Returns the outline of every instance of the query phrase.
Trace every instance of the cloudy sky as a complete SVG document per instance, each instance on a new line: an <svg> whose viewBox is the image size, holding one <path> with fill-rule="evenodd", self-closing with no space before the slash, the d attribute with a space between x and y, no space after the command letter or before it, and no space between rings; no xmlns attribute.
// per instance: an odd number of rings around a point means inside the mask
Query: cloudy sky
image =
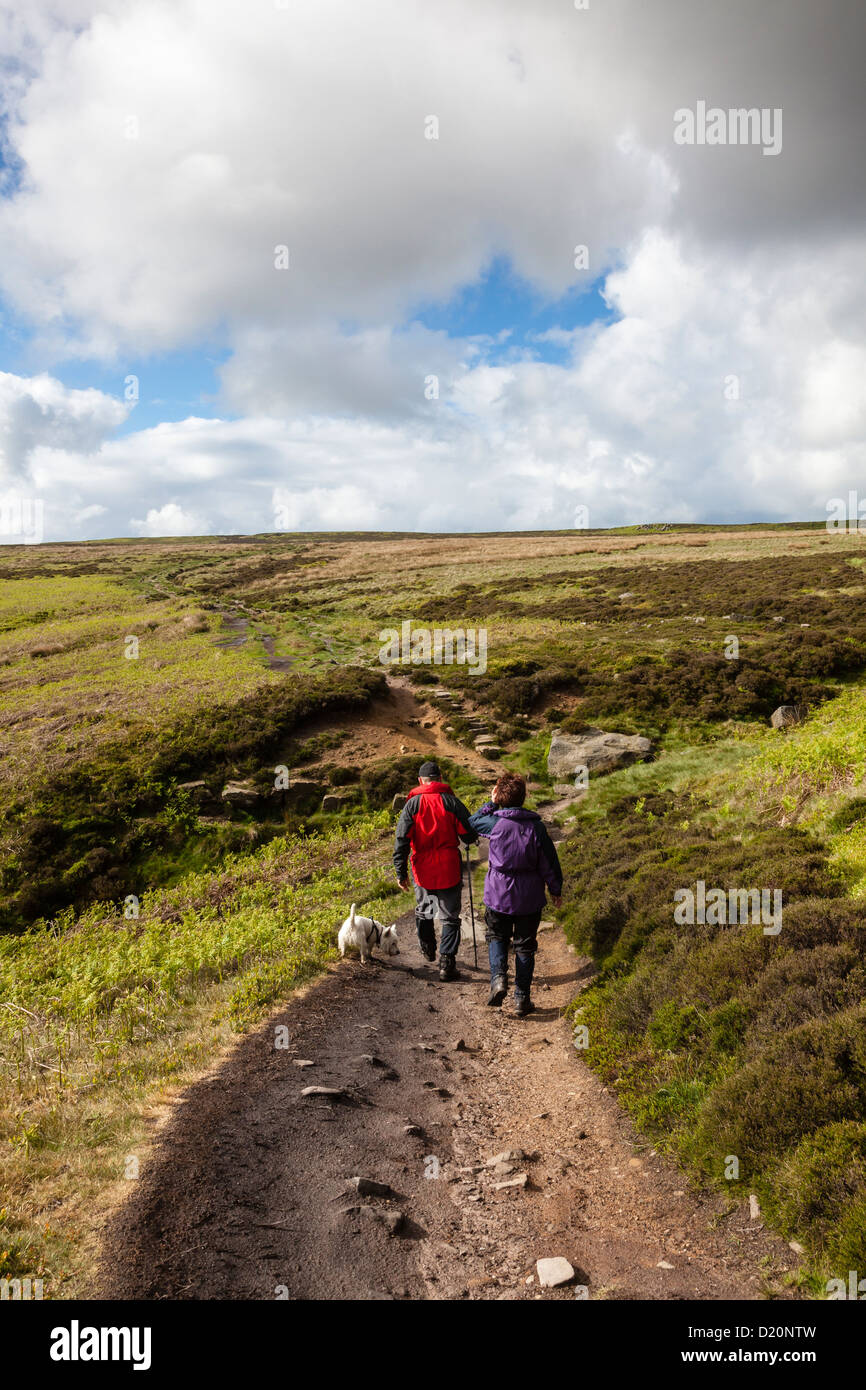
<svg viewBox="0 0 866 1390"><path fill-rule="evenodd" d="M41 499L46 539L333 529L497 530L700 520L784 520L825 517L828 499L866 486L866 240L863 113L866 6L848 0L556 0L0 0L0 499ZM734 123L714 126L716 143L679 143L676 112L700 110L758 108L774 121L774 142L734 143Z"/></svg>

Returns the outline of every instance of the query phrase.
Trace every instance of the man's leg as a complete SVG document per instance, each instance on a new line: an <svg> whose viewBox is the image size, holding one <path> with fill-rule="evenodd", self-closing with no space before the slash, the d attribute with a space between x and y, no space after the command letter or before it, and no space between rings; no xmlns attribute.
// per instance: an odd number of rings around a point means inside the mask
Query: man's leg
<svg viewBox="0 0 866 1390"><path fill-rule="evenodd" d="M515 1004L518 1015L522 1016L532 1011L534 1007L531 1001L530 993L534 970L534 962L537 949L537 933L541 918L541 909L537 913L514 917L515 985Z"/></svg>
<svg viewBox="0 0 866 1390"><path fill-rule="evenodd" d="M448 980L456 977L456 957L461 941L461 920L460 913L462 894L462 881L453 887L436 891L433 895L437 900L441 926L440 955L440 979Z"/></svg>
<svg viewBox="0 0 866 1390"><path fill-rule="evenodd" d="M493 1007L500 1007L507 993L508 947L511 931L511 918L488 907L485 910L486 931L485 936L488 947L491 983L488 1004Z"/></svg>
<svg viewBox="0 0 866 1390"><path fill-rule="evenodd" d="M436 906L436 901L426 890L416 883L415 890L416 907L415 912L416 931L422 953L427 960L434 961L436 957L436 939L434 921Z"/></svg>

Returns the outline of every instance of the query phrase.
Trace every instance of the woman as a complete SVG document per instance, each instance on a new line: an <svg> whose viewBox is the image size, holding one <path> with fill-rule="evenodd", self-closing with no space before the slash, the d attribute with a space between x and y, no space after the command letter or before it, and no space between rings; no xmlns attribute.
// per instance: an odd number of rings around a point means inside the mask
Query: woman
<svg viewBox="0 0 866 1390"><path fill-rule="evenodd" d="M489 859L484 891L491 983L489 1006L500 1007L507 993L508 948L512 938L515 957L515 1013L521 1018L535 1009L530 997L539 922L545 905L545 887L549 890L555 907L561 904L562 873L556 850L538 813L525 809L526 781L518 774L506 773L494 784L492 799L470 818L471 827L489 840Z"/></svg>

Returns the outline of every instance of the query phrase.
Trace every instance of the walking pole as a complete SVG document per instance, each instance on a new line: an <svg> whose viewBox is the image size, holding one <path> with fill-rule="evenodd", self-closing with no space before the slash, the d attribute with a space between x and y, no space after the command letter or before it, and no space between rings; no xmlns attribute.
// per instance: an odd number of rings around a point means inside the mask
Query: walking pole
<svg viewBox="0 0 866 1390"><path fill-rule="evenodd" d="M477 947L475 927L474 906L473 902L472 889L471 866L470 860L469 845L465 846L466 852L467 873L473 941L474 961L475 968L477 969Z"/></svg>

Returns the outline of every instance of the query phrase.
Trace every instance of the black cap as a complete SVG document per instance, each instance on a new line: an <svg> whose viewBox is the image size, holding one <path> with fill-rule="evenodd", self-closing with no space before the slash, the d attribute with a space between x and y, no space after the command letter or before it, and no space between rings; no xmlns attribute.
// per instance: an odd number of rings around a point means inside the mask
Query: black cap
<svg viewBox="0 0 866 1390"><path fill-rule="evenodd" d="M438 764L432 761L428 761L422 764L418 774L420 778L429 778L433 780L441 780L441 772Z"/></svg>

